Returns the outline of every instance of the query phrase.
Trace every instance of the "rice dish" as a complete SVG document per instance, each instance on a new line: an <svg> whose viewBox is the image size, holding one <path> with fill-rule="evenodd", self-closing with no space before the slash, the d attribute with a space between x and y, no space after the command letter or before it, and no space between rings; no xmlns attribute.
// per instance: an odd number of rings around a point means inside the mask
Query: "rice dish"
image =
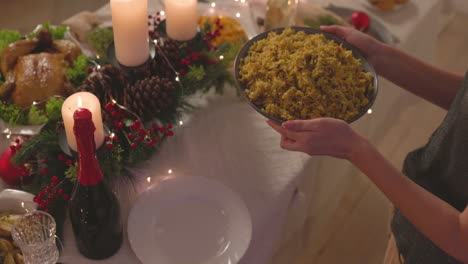
<svg viewBox="0 0 468 264"><path fill-rule="evenodd" d="M260 107L264 113L283 120L310 119L321 117L330 117L349 120L356 116L369 102L368 96L372 90L373 74L365 72L360 61L353 56L352 51L347 50L335 42L326 38L323 34L311 34L287 28L280 34L272 32L264 39L258 41L251 46L246 57L241 61L239 72L240 79L248 88L244 91L251 102Z"/></svg>

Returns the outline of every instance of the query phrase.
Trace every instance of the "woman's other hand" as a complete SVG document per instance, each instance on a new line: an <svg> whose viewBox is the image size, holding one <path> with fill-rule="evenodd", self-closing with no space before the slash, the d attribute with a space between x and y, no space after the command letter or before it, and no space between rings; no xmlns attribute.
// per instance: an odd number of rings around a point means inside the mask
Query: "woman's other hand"
<svg viewBox="0 0 468 264"><path fill-rule="evenodd" d="M379 51L382 45L382 43L378 41L369 35L357 30L350 27L346 27L334 25L332 26L321 26L320 28L322 31L334 34L342 38L349 43L353 45L359 49L366 54L369 59L373 64L377 63L376 59L379 55Z"/></svg>
<svg viewBox="0 0 468 264"><path fill-rule="evenodd" d="M365 140L357 133L345 122L341 120L330 118L319 118L310 120L300 120L288 121L280 125L271 121L266 122L281 135L281 140L280 144L281 148L288 150L304 152L310 155L325 155L350 160L358 151L359 147Z"/></svg>

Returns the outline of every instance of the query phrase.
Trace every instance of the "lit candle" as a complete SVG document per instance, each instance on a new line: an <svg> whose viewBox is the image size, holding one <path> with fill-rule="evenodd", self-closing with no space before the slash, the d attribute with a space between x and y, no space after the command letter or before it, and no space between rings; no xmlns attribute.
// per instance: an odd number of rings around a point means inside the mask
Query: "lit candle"
<svg viewBox="0 0 468 264"><path fill-rule="evenodd" d="M149 57L149 50L148 23L147 19L148 15L147 0L111 0L110 4L112 12L112 19L116 57L120 64L127 66L138 66L144 64Z"/></svg>
<svg viewBox="0 0 468 264"><path fill-rule="evenodd" d="M76 140L74 134L73 130L74 122L73 115L77 108L85 108L89 110L92 114L92 119L96 129L94 133L94 137L97 149L99 147L103 144L104 138L103 125L101 113L101 106L99 100L96 96L91 93L87 92L78 92L68 97L64 102L61 110L64 123L67 140L69 147L75 151L77 150Z"/></svg>
<svg viewBox="0 0 468 264"><path fill-rule="evenodd" d="M194 38L197 32L197 0L165 0L164 5L165 5L166 21L166 31L169 37L172 39L180 41L186 41Z"/></svg>

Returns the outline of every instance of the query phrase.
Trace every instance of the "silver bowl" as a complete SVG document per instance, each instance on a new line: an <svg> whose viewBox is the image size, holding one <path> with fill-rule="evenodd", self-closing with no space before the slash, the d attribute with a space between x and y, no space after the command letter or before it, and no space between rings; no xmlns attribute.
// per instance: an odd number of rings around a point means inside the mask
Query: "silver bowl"
<svg viewBox="0 0 468 264"><path fill-rule="evenodd" d="M333 34L321 31L316 29L304 27L296 27L289 27L296 31L302 31L308 34L323 34L326 38L334 41L339 44L342 44L343 48L352 51L354 57L359 60L363 66L364 71L371 73L373 77L372 84L372 89L368 94L369 103L360 110L358 114L349 120L345 120L349 123L352 123L362 117L372 106L376 98L378 91L378 79L374 68L363 53L359 49L345 41L345 40ZM234 68L236 81L242 97L258 112L267 118L277 123L282 123L286 121L267 114L262 111L262 106L252 103L245 93L245 90L248 89L247 85L241 81L239 73L242 59L246 57L250 48L254 43L267 37L270 32L274 32L281 34L285 28L279 28L264 32L258 35L246 42L237 55L235 61Z"/></svg>

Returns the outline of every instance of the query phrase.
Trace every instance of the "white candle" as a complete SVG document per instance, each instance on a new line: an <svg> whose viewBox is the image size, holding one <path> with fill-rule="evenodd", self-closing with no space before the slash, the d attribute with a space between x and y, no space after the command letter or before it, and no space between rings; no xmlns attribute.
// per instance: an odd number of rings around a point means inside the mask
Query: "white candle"
<svg viewBox="0 0 468 264"><path fill-rule="evenodd" d="M166 23L166 31L169 37L172 39L180 41L186 41L194 38L197 32L197 0L165 0L164 5L165 5Z"/></svg>
<svg viewBox="0 0 468 264"><path fill-rule="evenodd" d="M125 66L138 66L144 64L149 57L148 15L147 0L111 0L110 4L112 12L112 20L114 36L114 41L116 56L119 63Z"/></svg>
<svg viewBox="0 0 468 264"><path fill-rule="evenodd" d="M73 116L74 112L79 108L85 108L89 110L92 114L92 118L94 125L96 129L94 133L94 137L97 149L99 147L103 144L104 138L103 125L101 111L101 106L99 100L96 96L91 93L87 92L78 92L68 97L64 102L61 110L64 123L67 140L69 147L75 151L77 150L76 138L73 132L74 121Z"/></svg>

